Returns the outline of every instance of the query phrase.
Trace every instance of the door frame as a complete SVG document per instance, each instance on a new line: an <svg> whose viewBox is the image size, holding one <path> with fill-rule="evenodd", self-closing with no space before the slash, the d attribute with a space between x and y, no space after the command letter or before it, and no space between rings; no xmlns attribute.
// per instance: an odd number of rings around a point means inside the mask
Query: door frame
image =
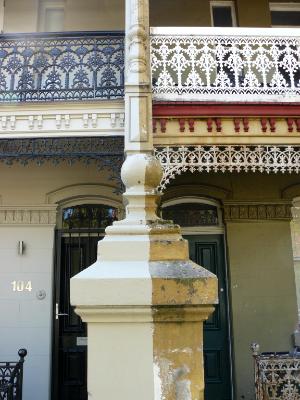
<svg viewBox="0 0 300 400"><path fill-rule="evenodd" d="M54 232L53 268L52 277L52 304L51 325L52 338L50 352L51 350L50 381L50 386L49 391L51 400L57 400L59 379L56 372L59 361L58 352L59 354L59 325L56 320L56 303L59 303L59 299L60 277L59 270L61 263L61 239L63 227L62 226L62 211L64 208L83 205L87 204L92 205L102 205L116 208L120 219L124 217L125 213L124 206L121 200L116 199L113 186L103 183L84 183L80 184L68 185L47 193L46 196L46 202L57 206L56 224Z"/></svg>
<svg viewBox="0 0 300 400"><path fill-rule="evenodd" d="M226 230L223 221L223 214L220 202L214 199L198 196L178 196L180 197L173 198L162 203L160 207L161 210L166 207L182 204L191 203L212 205L217 207L218 217L219 224L214 226L181 227L181 231L182 235L187 236L216 235L223 235L224 251L224 262L226 285L226 290L227 304L226 311L228 322L229 353L230 369L230 386L232 399L234 399L235 392L234 375L233 341L231 300L229 285L230 281L228 264L228 257L226 235Z"/></svg>
<svg viewBox="0 0 300 400"><path fill-rule="evenodd" d="M56 320L56 304L59 304L59 294L60 280L59 267L61 263L61 237L62 235L60 230L56 228L54 234L55 234L54 257L53 285L53 290L52 299L53 297L52 306L52 345L51 380L51 399L54 400L58 398L58 383L59 379L58 374L54 371L58 371L59 355L59 325Z"/></svg>
<svg viewBox="0 0 300 400"><path fill-rule="evenodd" d="M59 374L56 372L59 371L59 356L60 334L60 320L56 314L62 311L59 308L62 294L60 289L61 287L61 273L62 247L62 241L64 237L69 237L69 235L75 237L89 237L96 234L98 238L106 236L105 235L104 229L78 229L63 229L55 228L55 256L53 280L54 284L53 289L52 330L53 334L52 339L52 356L51 379L52 384L51 389L51 400L57 400L59 397Z"/></svg>

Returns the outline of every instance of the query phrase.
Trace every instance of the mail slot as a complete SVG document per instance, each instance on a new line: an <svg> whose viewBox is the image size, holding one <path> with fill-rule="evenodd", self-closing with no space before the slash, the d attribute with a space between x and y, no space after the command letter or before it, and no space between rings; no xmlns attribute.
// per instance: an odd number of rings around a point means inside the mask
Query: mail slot
<svg viewBox="0 0 300 400"><path fill-rule="evenodd" d="M77 338L76 342L77 346L87 346L87 337L77 337Z"/></svg>

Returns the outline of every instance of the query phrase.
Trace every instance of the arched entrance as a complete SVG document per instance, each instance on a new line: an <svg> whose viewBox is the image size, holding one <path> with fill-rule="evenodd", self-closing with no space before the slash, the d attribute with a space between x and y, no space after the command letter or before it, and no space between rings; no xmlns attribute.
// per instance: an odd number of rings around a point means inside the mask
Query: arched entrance
<svg viewBox="0 0 300 400"><path fill-rule="evenodd" d="M165 202L162 207L162 217L165 219L170 219L181 226L184 238L188 240L189 244L190 258L194 261L217 275L219 282L219 302L214 313L204 324L204 349L205 375L205 400L227 400L232 399L231 347L230 340L230 325L228 299L228 282L226 264L224 230L222 218L222 213L218 203L212 200L194 197L183 197Z"/></svg>
<svg viewBox="0 0 300 400"><path fill-rule="evenodd" d="M70 278L95 262L97 257L97 244L104 236L106 227L118 219L118 211L116 207L102 204L82 204L61 208L60 217L60 227L56 231L56 249L55 278L54 331L53 388L52 398L56 400L87 400L87 339L86 324L82 322L70 304Z"/></svg>

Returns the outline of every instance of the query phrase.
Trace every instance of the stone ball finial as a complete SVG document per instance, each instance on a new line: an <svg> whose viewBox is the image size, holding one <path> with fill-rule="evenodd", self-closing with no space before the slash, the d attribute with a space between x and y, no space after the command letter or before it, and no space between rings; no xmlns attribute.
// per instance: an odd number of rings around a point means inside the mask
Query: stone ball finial
<svg viewBox="0 0 300 400"><path fill-rule="evenodd" d="M156 188L160 183L163 175L163 171L160 162L156 159L154 155L150 154L142 153L135 154L129 154L126 159L122 167L121 174L122 180L126 188L138 187L139 186L144 186L152 188Z"/></svg>

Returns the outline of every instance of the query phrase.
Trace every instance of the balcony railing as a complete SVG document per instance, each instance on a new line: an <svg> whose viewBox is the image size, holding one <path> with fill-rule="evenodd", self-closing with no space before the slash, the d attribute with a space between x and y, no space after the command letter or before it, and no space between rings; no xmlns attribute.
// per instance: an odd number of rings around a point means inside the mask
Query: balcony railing
<svg viewBox="0 0 300 400"><path fill-rule="evenodd" d="M300 29L269 28L265 29L247 28L152 28L151 44L153 93L156 100L226 101L283 101L288 102L299 101L300 89Z"/></svg>
<svg viewBox="0 0 300 400"><path fill-rule="evenodd" d="M254 343L251 347L253 352L255 373L255 400L285 400L296 400L300 398L300 354L297 347L293 353L284 352L276 353L260 353L258 344Z"/></svg>
<svg viewBox="0 0 300 400"><path fill-rule="evenodd" d="M300 93L300 29L206 28L151 28L151 53L153 94L155 100L178 101L243 101L298 102ZM65 32L64 33L7 35L0 35L0 102L66 101L75 100L120 99L124 97L124 32Z"/></svg>
<svg viewBox="0 0 300 400"><path fill-rule="evenodd" d="M113 99L124 98L124 34L117 32L82 32L81 33L41 34L3 35L0 38L0 102L21 102L44 101L105 99Z"/></svg>

